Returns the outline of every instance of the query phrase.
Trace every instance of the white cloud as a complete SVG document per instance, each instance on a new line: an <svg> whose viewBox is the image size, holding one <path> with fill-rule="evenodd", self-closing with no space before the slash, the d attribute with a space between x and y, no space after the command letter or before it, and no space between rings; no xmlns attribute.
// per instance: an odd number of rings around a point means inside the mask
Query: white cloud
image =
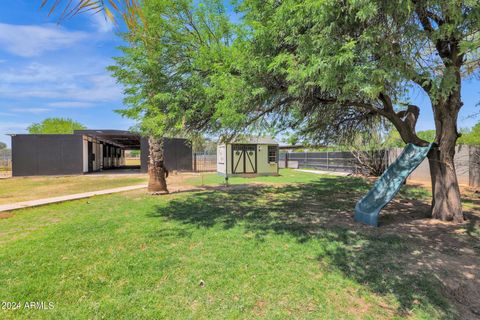
<svg viewBox="0 0 480 320"><path fill-rule="evenodd" d="M26 123L8 122L0 122L0 132L9 133L17 133L21 131L25 132L27 127L31 125L31 123Z"/></svg>
<svg viewBox="0 0 480 320"><path fill-rule="evenodd" d="M107 19L105 15L100 12L92 15L91 18L92 21L94 26L98 31L102 33L106 33L110 32L114 29L114 25L111 21Z"/></svg>
<svg viewBox="0 0 480 320"><path fill-rule="evenodd" d="M122 99L122 91L120 87L110 75L104 71L104 66L99 65L89 66L89 73L85 71L86 67L79 65L51 65L36 63L32 63L22 68L12 68L4 72L0 71L0 95L12 99L38 98L49 99L60 99L66 103L54 101L50 103L49 107L89 107L93 103L119 101Z"/></svg>
<svg viewBox="0 0 480 320"><path fill-rule="evenodd" d="M50 109L46 108L14 108L10 109L10 111L18 113L27 113L38 114L47 112L51 111Z"/></svg>
<svg viewBox="0 0 480 320"><path fill-rule="evenodd" d="M99 75L88 77L78 84L72 83L65 83L57 87L49 86L33 85L26 89L24 88L12 88L0 89L0 95L11 98L19 97L22 98L33 98L77 100L79 102L98 102L96 103L118 101L122 99L122 91L110 77ZM105 81L99 81L99 78L105 78Z"/></svg>
<svg viewBox="0 0 480 320"><path fill-rule="evenodd" d="M87 38L88 34L84 32L74 31L68 31L56 24L34 25L17 25L0 23L0 49L19 56L26 57L32 57L40 55L47 51L53 51L62 48L68 47Z"/></svg>
<svg viewBox="0 0 480 320"><path fill-rule="evenodd" d="M60 80L64 81L69 78L71 78L71 75L63 73L62 70L57 67L51 66L34 62L29 64L22 68L10 68L6 71L0 71L0 77L4 83L20 83L25 84L38 82L40 83L56 81Z"/></svg>
<svg viewBox="0 0 480 320"><path fill-rule="evenodd" d="M55 108L89 108L94 106L94 103L75 101L55 101L57 102L53 102L47 103L47 106Z"/></svg>

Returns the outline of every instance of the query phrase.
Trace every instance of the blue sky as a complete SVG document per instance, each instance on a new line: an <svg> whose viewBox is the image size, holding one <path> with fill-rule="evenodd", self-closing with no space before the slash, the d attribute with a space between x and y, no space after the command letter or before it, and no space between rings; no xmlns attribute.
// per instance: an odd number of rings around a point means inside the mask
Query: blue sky
<svg viewBox="0 0 480 320"><path fill-rule="evenodd" d="M133 123L117 114L112 110L122 108L122 89L104 68L113 63L111 57L120 54L116 48L121 42L115 34L113 26L100 15L80 15L59 24L56 16L48 17L46 10L39 11L39 1L28 0L0 1L0 141L11 143L7 133L24 133L31 123L39 122L48 117L68 117L78 121L90 128L128 129Z"/></svg>
<svg viewBox="0 0 480 320"><path fill-rule="evenodd" d="M102 15L80 15L57 24L57 16L48 17L46 10L39 11L39 1L29 0L0 1L0 140L10 145L10 139L6 133L25 133L30 123L39 122L48 117L68 117L80 122L90 128L127 129L133 125L133 121L121 117L112 110L122 108L122 89L104 68L113 63L112 57L119 55L117 48L123 42L116 36L113 26L104 19ZM468 117L480 111L475 105L480 101L480 80L466 80L463 85L462 97L465 104L459 118L459 127L470 127L480 119ZM428 97L419 91L412 93L412 100L421 107L422 111L418 124L418 130L434 129L434 125Z"/></svg>

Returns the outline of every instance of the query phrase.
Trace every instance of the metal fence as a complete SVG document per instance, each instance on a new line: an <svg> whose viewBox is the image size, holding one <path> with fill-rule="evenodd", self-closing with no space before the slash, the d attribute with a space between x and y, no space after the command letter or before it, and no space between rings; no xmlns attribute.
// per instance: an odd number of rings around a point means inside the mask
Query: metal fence
<svg viewBox="0 0 480 320"><path fill-rule="evenodd" d="M365 173L363 166L359 164L358 159L354 156L352 152L293 152L291 153L280 153L279 158L281 168L287 167L292 168L316 169L318 170L357 173ZM459 183L473 187L480 187L480 148L469 146L456 146L455 163L457 175ZM430 170L427 158L412 172L408 179L419 181L430 182ZM399 155L403 149L399 148L393 148L393 149L377 151L380 158L371 158L376 160L381 159L385 161L385 165L390 165Z"/></svg>
<svg viewBox="0 0 480 320"><path fill-rule="evenodd" d="M193 156L193 171L196 172L212 172L216 171L217 158L216 154L215 154L194 153Z"/></svg>
<svg viewBox="0 0 480 320"><path fill-rule="evenodd" d="M479 147L464 145L460 145L456 147L454 160L458 183L472 187L480 187L480 149ZM425 159L412 173L408 178L415 181L431 182L429 160ZM404 150L400 148L389 149L389 163L392 163L401 153Z"/></svg>
<svg viewBox="0 0 480 320"><path fill-rule="evenodd" d="M291 167L288 162L298 163L298 168L314 169L331 171L350 172L352 173L357 172L358 168L355 158L351 152L340 152L302 152L280 153L279 157L279 161L285 163L280 165L283 167Z"/></svg>
<svg viewBox="0 0 480 320"><path fill-rule="evenodd" d="M280 168L289 167L330 171L368 174L365 170L365 165L360 165L358 158L352 152L344 151L334 151L330 152L297 152L287 153L283 152L279 154L279 164ZM458 180L460 184L468 185L472 187L480 187L480 148L476 147L462 146L456 148L455 162ZM200 153L194 153L192 167L195 172L215 172L217 159L216 154ZM401 153L402 149L391 149L375 151L379 155L371 157L369 161L381 160L387 166L391 164L396 158ZM419 181L430 182L430 171L427 159L425 159L419 167L410 175L409 179Z"/></svg>
<svg viewBox="0 0 480 320"><path fill-rule="evenodd" d="M356 159L351 152L303 152L299 153L279 153L279 164L282 169L286 165L290 168L292 163L298 163L298 168L305 168L322 170L358 173L360 170ZM216 171L217 158L216 154L194 153L193 156L193 171L198 172L212 172Z"/></svg>
<svg viewBox="0 0 480 320"><path fill-rule="evenodd" d="M2 175L7 172L10 172L12 169L11 150L7 149L2 149L4 150L0 150L0 175Z"/></svg>

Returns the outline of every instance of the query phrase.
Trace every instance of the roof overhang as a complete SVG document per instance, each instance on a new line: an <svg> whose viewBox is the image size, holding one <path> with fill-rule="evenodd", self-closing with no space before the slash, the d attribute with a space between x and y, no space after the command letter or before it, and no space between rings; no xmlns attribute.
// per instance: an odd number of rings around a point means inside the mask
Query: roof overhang
<svg viewBox="0 0 480 320"><path fill-rule="evenodd" d="M73 134L82 134L101 141L107 143L117 146L124 149L140 149L141 143L141 137L139 134L133 133L129 131L119 130L75 130Z"/></svg>

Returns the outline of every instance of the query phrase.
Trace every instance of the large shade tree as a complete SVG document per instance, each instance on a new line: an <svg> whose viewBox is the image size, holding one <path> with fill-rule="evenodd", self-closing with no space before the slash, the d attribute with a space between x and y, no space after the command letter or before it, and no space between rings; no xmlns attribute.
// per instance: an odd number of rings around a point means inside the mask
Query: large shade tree
<svg viewBox="0 0 480 320"><path fill-rule="evenodd" d="M144 127L183 128L187 131L201 130L233 134L263 125L280 129L293 128L309 139L326 142L350 137L353 131L368 131L371 125L387 122L396 128L404 142L424 146L429 143L417 135L415 128L420 111L428 113L409 101L412 90L421 90L429 97L435 122L435 143L429 155L433 190L432 217L444 220L463 221L459 189L453 160L458 133L457 126L458 114L463 104L461 96L462 79L477 75L479 67L480 23L480 3L475 0L454 1L416 0L382 1L378 0L346 1L293 0L283 1L245 0L239 4L241 26L234 36L222 34L222 28L211 29L221 24L215 23L218 12L209 9L210 14L191 15L205 3L145 0L143 5L152 9L153 21L145 12L139 21L141 26L128 34L133 37L132 52L126 52L129 61L119 61L117 77L131 87L126 92L130 102L129 116L141 117ZM162 12L167 7L177 8L178 15ZM149 62L139 69L130 62L143 63L145 58ZM152 86L153 90L144 89L139 93L137 85L141 87ZM127 76L131 69L138 79ZM192 9L182 12L182 5ZM163 81L165 86L151 85ZM221 3L216 3L221 13ZM206 7L213 8L210 1Z"/></svg>
<svg viewBox="0 0 480 320"><path fill-rule="evenodd" d="M175 30L186 30L186 36L170 38L175 32L153 28L158 35L150 32L152 43L160 43L167 52L172 50L178 55L179 63L168 59L157 59L154 71L143 69L140 74L151 80L159 70L168 70L160 75L182 94L160 91L161 103L139 103L132 110L148 123L163 124L169 128L181 125L187 129L240 132L253 124L263 123L280 129L293 128L309 139L325 142L351 136L352 131L368 131L372 122L376 128L381 121L388 122L396 128L404 142L424 146L430 143L417 135L415 127L421 109L409 101L411 90L422 90L430 99L435 121L435 143L428 156L431 169L433 198L432 205L432 217L444 220L463 221L459 189L453 160L458 133L457 126L458 113L462 106L461 91L462 79L475 75L479 66L480 20L480 6L477 1L317 1L281 1L245 0L240 5L244 32L237 32L233 44L229 41L217 42L213 51L211 46L193 41L198 33L188 20L176 20L160 15L156 19L163 21L165 29L173 21L180 21ZM189 54L192 50L199 53L200 58ZM176 78L180 69L179 83L171 80ZM138 95L131 91L131 98L137 99ZM176 69L180 65L188 67Z"/></svg>
<svg viewBox="0 0 480 320"><path fill-rule="evenodd" d="M251 74L251 81L255 82L274 103L264 103L262 109L275 113L283 120L275 123L297 128L312 139L325 140L339 137L342 133L365 129L366 120L379 117L394 125L404 142L423 146L429 144L416 134L415 126L420 112L430 112L412 104L408 98L411 90L422 90L430 99L435 122L435 143L428 156L431 170L433 198L431 216L443 220L463 221L459 189L453 160L458 133L457 126L458 114L463 104L461 96L462 79L476 75L479 65L480 25L480 5L478 1L435 1L431 0L377 1L373 0L357 1L275 1L245 0L242 5L246 22L252 30L248 48L255 74Z"/></svg>

